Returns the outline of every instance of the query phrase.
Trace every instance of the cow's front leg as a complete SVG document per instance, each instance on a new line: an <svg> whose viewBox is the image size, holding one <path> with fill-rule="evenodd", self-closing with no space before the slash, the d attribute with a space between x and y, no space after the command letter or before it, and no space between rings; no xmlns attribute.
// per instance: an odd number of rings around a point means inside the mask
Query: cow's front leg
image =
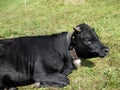
<svg viewBox="0 0 120 90"><path fill-rule="evenodd" d="M38 73L34 75L34 81L38 83L35 83L40 87L46 87L50 86L55 87L61 87L65 86L69 84L69 80L67 79L68 78L63 75L59 73L50 74L46 74L42 75L41 73Z"/></svg>
<svg viewBox="0 0 120 90"><path fill-rule="evenodd" d="M63 87L65 86L62 84L55 83L53 82L35 82L35 83L31 86L35 88L39 88L44 87L42 88L48 87L52 87L50 86L55 87L60 87L58 88Z"/></svg>
<svg viewBox="0 0 120 90"><path fill-rule="evenodd" d="M71 57L69 56L70 57L66 57L64 61L65 61L64 64L64 66L61 72L62 74L66 76L71 73L72 73L72 71L74 67L73 62Z"/></svg>
<svg viewBox="0 0 120 90"><path fill-rule="evenodd" d="M65 67L63 71L61 73L66 76L70 74L71 72L72 74L73 67L72 69L73 65L72 67Z"/></svg>
<svg viewBox="0 0 120 90"><path fill-rule="evenodd" d="M41 88L42 87L43 88L48 87L52 87L61 88L67 85L61 84L60 84L52 82L40 82L40 86L37 88Z"/></svg>

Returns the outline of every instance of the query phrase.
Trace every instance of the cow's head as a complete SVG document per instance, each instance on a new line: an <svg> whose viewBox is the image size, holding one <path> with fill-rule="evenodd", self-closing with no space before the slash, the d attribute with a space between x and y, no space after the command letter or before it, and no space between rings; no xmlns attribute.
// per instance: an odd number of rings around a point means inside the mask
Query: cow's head
<svg viewBox="0 0 120 90"><path fill-rule="evenodd" d="M98 37L93 28L92 29L89 25L82 23L84 24L77 25L74 29L73 27L74 31L72 38L73 45L75 49L78 56L79 57L84 59L89 58L99 57L103 57L107 55L109 51L108 47L102 44Z"/></svg>

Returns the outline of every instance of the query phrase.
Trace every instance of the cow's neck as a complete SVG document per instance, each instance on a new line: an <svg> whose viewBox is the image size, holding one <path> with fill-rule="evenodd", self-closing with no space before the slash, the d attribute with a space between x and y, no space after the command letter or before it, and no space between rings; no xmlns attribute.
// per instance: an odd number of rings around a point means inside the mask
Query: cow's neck
<svg viewBox="0 0 120 90"><path fill-rule="evenodd" d="M78 57L75 50L73 46L71 46L71 41L72 43L71 39L74 32L69 32L67 35L67 39L69 47L69 50L73 60L76 59L78 59Z"/></svg>

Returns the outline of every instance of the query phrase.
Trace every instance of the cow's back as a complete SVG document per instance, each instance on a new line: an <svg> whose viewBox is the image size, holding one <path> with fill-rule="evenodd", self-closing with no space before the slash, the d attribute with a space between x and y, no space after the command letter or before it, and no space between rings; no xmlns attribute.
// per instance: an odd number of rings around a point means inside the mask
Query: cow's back
<svg viewBox="0 0 120 90"><path fill-rule="evenodd" d="M10 39L6 39L0 40L0 62L5 62L9 63L14 69L21 72L25 72L29 73L33 72L35 62L38 60L43 64L42 62L49 65L49 67L54 68L56 68L55 64L63 64L63 62L59 60L63 59L66 52L66 44L67 46L66 38L66 34L68 33L59 33L61 34L56 34L48 36L34 36L22 37ZM4 61L3 60L4 58ZM54 63L51 63L52 62Z"/></svg>

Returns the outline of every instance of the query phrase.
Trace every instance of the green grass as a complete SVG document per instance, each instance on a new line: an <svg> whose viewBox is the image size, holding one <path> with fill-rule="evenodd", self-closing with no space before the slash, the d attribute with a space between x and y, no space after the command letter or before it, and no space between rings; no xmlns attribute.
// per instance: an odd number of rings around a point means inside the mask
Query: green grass
<svg viewBox="0 0 120 90"><path fill-rule="evenodd" d="M110 49L110 53L107 57L103 58L98 58L87 60L83 63L83 65L76 70L74 70L72 74L69 75L70 83L71 84L63 88L57 89L59 88L46 88L34 89L29 86L24 87L20 87L19 86L20 90L120 90L120 37L120 1L118 0L27 0L27 4L25 7L24 0L0 0L0 38L9 38L22 36L31 35L40 35L56 33L64 31L72 31L72 27L77 25L77 24L85 22L94 27L102 42L106 44Z"/></svg>

